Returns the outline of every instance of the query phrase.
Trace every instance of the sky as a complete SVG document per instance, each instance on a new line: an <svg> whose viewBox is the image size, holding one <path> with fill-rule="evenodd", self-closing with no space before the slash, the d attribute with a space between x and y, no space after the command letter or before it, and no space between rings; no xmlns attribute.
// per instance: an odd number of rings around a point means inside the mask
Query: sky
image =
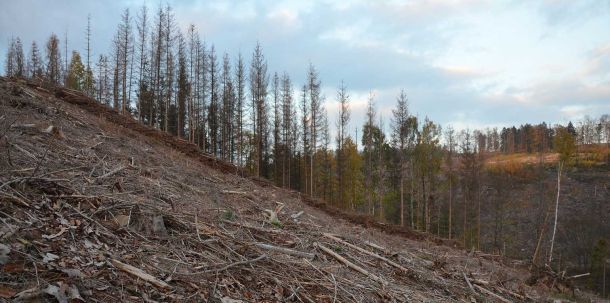
<svg viewBox="0 0 610 303"><path fill-rule="evenodd" d="M194 24L208 44L214 44L218 52L226 52L234 59L240 51L248 59L257 41L261 44L271 72L288 73L297 87L304 83L308 66L311 62L319 71L330 119L334 121L338 108L336 91L343 81L348 88L352 112L351 129L361 128L368 98L372 94L378 112L388 129L392 110L401 89L407 93L410 111L422 119L428 117L444 126L451 125L456 129L494 127L544 122L555 124L581 120L586 114L595 117L610 113L610 1L564 0L495 0L361 1L357 0L327 1L202 1L168 1L173 8L178 25L185 32L190 23ZM52 31L63 39L67 32L69 48L84 52L87 15L91 14L94 58L110 52L110 43L123 10L128 7L133 15L145 3L152 15L160 2L138 0L108 1L62 0L49 1L21 0L0 0L0 53L3 71L8 42L12 36L20 36L27 48L33 39L42 46Z"/></svg>

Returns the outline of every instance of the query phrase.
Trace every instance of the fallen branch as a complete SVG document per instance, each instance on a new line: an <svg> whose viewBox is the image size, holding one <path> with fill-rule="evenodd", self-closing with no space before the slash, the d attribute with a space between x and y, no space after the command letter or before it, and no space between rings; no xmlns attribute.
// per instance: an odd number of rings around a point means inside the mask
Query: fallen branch
<svg viewBox="0 0 610 303"><path fill-rule="evenodd" d="M154 285L160 288L168 288L171 286L165 282L160 280L138 268L135 267L128 264L123 263L115 259L112 259L111 262L115 267L125 272L137 277Z"/></svg>
<svg viewBox="0 0 610 303"><path fill-rule="evenodd" d="M17 203L25 207L29 208L30 206L29 204L22 199L13 195L4 192L0 192L2 194L7 196L4 197L11 199L12 201Z"/></svg>
<svg viewBox="0 0 610 303"><path fill-rule="evenodd" d="M371 279L383 285L387 284L387 282L381 278L369 272L363 268L351 262L323 245L318 243L317 246L322 250L329 255L333 257L350 268L367 276Z"/></svg>
<svg viewBox="0 0 610 303"><path fill-rule="evenodd" d="M512 301L505 298L483 287L476 284L474 284L474 288L475 287L482 292L487 294L503 302L510 303L512 303Z"/></svg>
<svg viewBox="0 0 610 303"><path fill-rule="evenodd" d="M61 227L60 231L58 233L50 235L42 235L42 239L43 238L50 240L60 236L68 230L67 228L63 227Z"/></svg>
<svg viewBox="0 0 610 303"><path fill-rule="evenodd" d="M327 233L323 233L323 237L324 236L337 242L357 250L358 251L378 259L383 261L391 265L392 266L397 268L404 272L410 271L406 268L384 257L347 242L332 235Z"/></svg>
<svg viewBox="0 0 610 303"><path fill-rule="evenodd" d="M476 295L476 292L466 275L465 273L462 273L464 278L467 283L467 284L473 293L474 294Z"/></svg>
<svg viewBox="0 0 610 303"><path fill-rule="evenodd" d="M291 215L291 218L295 220L299 218L304 212L305 211L301 211L295 214Z"/></svg>
<svg viewBox="0 0 610 303"><path fill-rule="evenodd" d="M67 203L65 205L69 207L81 216L86 219L87 219L94 224L106 231L108 235L118 239L118 236L96 220L87 215L83 213L79 210L73 206Z"/></svg>
<svg viewBox="0 0 610 303"><path fill-rule="evenodd" d="M495 286L495 289L508 294L521 300L525 300L526 298L524 296L517 293L513 291L497 286Z"/></svg>
<svg viewBox="0 0 610 303"><path fill-rule="evenodd" d="M396 255L396 253L391 253L389 250L384 247L378 245L369 241L365 241L364 243L368 246L378 250L382 252L387 255Z"/></svg>
<svg viewBox="0 0 610 303"><path fill-rule="evenodd" d="M96 178L98 180L106 178L115 174L125 169L128 166L121 166L117 168L113 170L112 170L109 172Z"/></svg>
<svg viewBox="0 0 610 303"><path fill-rule="evenodd" d="M233 194L240 195L244 195L248 194L246 192L238 191L233 191L225 190L221 192L224 194Z"/></svg>
<svg viewBox="0 0 610 303"><path fill-rule="evenodd" d="M582 277L588 276L591 274L589 273L583 273L585 274L580 274L567 277L566 279L574 279Z"/></svg>
<svg viewBox="0 0 610 303"><path fill-rule="evenodd" d="M232 225L246 228L259 231L261 232L279 234L283 234L285 233L281 230L277 229L267 229L240 223L227 220L222 220L222 222Z"/></svg>
<svg viewBox="0 0 610 303"><path fill-rule="evenodd" d="M310 259L310 260L315 258L315 254L311 253L303 252L291 249L271 245L262 243L256 243L255 246L262 249L278 252L303 258Z"/></svg>
<svg viewBox="0 0 610 303"><path fill-rule="evenodd" d="M214 272L218 272L223 271L235 266L248 264L256 262L267 258L267 255L265 254L262 255L254 259L242 261L237 262L229 264L221 268L217 269L215 269L205 270L204 273Z"/></svg>

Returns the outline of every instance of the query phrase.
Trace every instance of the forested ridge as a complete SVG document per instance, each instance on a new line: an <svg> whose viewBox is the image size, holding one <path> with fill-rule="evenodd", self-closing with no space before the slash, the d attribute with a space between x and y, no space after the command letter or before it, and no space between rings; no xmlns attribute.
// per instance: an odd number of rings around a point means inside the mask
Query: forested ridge
<svg viewBox="0 0 610 303"><path fill-rule="evenodd" d="M109 54L91 58L91 19L86 25L87 49L68 53L67 43L53 33L41 49L34 40L26 53L18 36L11 41L5 64L7 77L26 78L51 86L60 85L80 91L123 114L197 145L205 152L243 168L253 175L269 179L279 187L293 189L347 211L368 215L378 220L456 240L465 248L527 260L535 265L578 273L588 272L587 284L601 294L604 290L601 269L609 256L610 202L610 116L606 114L564 125L544 123L475 130L457 130L416 115L409 105L408 86L397 96L391 117L383 117L377 113L374 94L369 97L364 125L350 124L350 98L348 84L340 83L335 96L322 95L322 80L314 63L304 67L306 83L294 83L286 72L269 70L262 45L257 44L250 54L240 54L235 58L218 51L213 44L200 38L201 34L193 24L185 29L179 28L170 5L150 10L144 6L134 15L128 10L123 11ZM336 118L329 118L325 105L333 103L340 109Z"/></svg>

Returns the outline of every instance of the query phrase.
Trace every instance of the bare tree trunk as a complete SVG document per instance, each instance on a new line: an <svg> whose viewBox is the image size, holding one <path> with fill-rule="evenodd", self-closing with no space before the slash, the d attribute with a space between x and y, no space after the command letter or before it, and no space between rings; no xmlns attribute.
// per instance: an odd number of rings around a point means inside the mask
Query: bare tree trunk
<svg viewBox="0 0 610 303"><path fill-rule="evenodd" d="M464 194L463 216L463 244L465 248L467 248L466 245L467 225L467 201L466 194Z"/></svg>
<svg viewBox="0 0 610 303"><path fill-rule="evenodd" d="M414 187L413 167L413 163L411 162L410 164L411 168L410 172L411 182L411 186L410 205L410 214L411 224L411 228L414 229L414 207L413 203Z"/></svg>
<svg viewBox="0 0 610 303"><path fill-rule="evenodd" d="M315 142L312 142L313 146L310 156L310 193L312 197L315 197L314 192L314 187L313 176L314 172L313 170L314 166L313 164L314 160L315 148ZM313 138L312 136L312 140L314 140Z"/></svg>
<svg viewBox="0 0 610 303"><path fill-rule="evenodd" d="M477 250L480 250L481 227L481 203L480 190L478 190L477 193Z"/></svg>
<svg viewBox="0 0 610 303"><path fill-rule="evenodd" d="M448 226L448 238L451 239L452 239L452 180L450 175L449 177L449 207Z"/></svg>
<svg viewBox="0 0 610 303"><path fill-rule="evenodd" d="M548 219L549 215L549 213L547 210L545 217L544 222L541 229L537 243L532 260L532 265L535 265L537 261L539 253L542 240L545 232Z"/></svg>
<svg viewBox="0 0 610 303"><path fill-rule="evenodd" d="M562 161L559 161L558 166L557 190L557 195L555 209L554 225L553 230L551 241L551 244L549 254L549 259L548 263L550 264L552 262L553 252L554 242L556 234L557 223L558 213L558 209L560 193L560 187L561 173L563 164Z"/></svg>
<svg viewBox="0 0 610 303"><path fill-rule="evenodd" d="M400 216L401 226L404 227L404 181L403 174L404 176L403 170L401 165L400 189Z"/></svg>

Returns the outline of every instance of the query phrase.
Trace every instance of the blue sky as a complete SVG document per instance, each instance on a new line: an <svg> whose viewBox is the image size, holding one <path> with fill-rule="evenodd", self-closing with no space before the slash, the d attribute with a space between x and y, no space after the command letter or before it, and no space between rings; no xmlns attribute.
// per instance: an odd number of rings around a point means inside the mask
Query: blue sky
<svg viewBox="0 0 610 303"><path fill-rule="evenodd" d="M372 91L378 109L388 124L396 96L404 88L409 98L411 111L421 117L427 116L443 125L450 124L459 129L541 122L561 123L580 119L587 114L596 117L610 112L610 1L580 1L558 0L534 1L439 0L419 1L170 1L180 26L184 31L190 23L195 24L208 44L215 43L216 49L235 58L240 50L248 59L256 42L260 41L272 72L288 72L296 85L302 85L309 61L320 71L328 111L333 119L336 111L336 89L343 79L350 93L352 109L352 129L362 124L367 97ZM8 41L12 35L21 37L27 46L35 39L41 46L52 31L63 37L68 31L69 49L83 50L85 45L84 32L88 12L92 17L94 55L107 51L122 10L128 7L134 14L144 1L68 1L2 0L0 15L0 54L4 60ZM158 2L148 2L149 10L154 11Z"/></svg>

